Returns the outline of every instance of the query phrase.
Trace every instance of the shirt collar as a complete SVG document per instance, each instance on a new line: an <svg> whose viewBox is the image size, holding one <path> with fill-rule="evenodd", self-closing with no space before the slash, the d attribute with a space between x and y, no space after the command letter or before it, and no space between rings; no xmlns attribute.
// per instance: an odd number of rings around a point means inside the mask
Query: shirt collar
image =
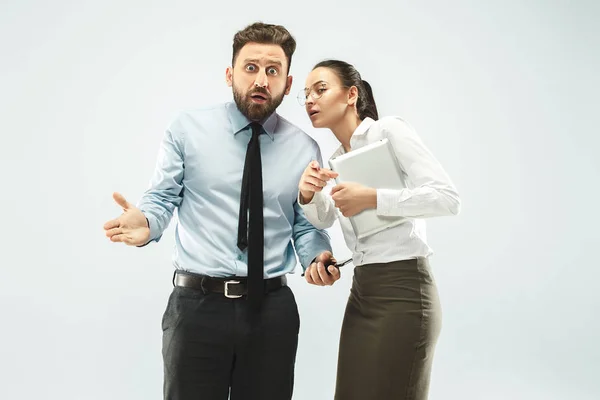
<svg viewBox="0 0 600 400"><path fill-rule="evenodd" d="M233 134L235 135L246 128L249 124L253 122L243 115L234 102L230 102L226 104L229 117L232 127ZM261 124L265 133L269 136L272 141L274 141L274 135L277 124L278 117L275 111L265 119L257 122Z"/></svg>
<svg viewBox="0 0 600 400"><path fill-rule="evenodd" d="M352 136L362 136L366 134L368 130L375 121L371 118L367 117L363 119L363 120L359 125L354 132Z"/></svg>
<svg viewBox="0 0 600 400"><path fill-rule="evenodd" d="M370 117L366 117L359 125L355 130L352 136L352 138L359 136L364 136L375 121L371 118ZM331 158L334 158L346 153L342 145L332 154Z"/></svg>

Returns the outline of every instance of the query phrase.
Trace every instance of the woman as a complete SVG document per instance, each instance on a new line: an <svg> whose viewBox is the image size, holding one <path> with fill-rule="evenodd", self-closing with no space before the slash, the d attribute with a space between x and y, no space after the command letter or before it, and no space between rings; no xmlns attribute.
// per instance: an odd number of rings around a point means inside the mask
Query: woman
<svg viewBox="0 0 600 400"><path fill-rule="evenodd" d="M369 188L355 183L345 183L335 186L329 196L321 192L326 182L336 174L319 166L316 161L311 162L302 176L299 185L299 202L310 222L318 228L328 228L339 218L347 246L353 251L354 277L341 331L335 400L421 400L427 398L434 350L441 328L441 309L436 286L428 261L432 251L427 243L423 218L459 214L460 199L449 177L409 124L398 117L379 118L370 86L350 63L330 59L316 65L306 79L306 88L299 96L314 127L330 129L342 145L332 157L354 150L383 138L388 138L394 149L395 155L407 178L407 189L397 190ZM348 218L368 208L375 208L379 215L404 217L406 222L357 241ZM318 269L312 268L304 274L308 282L319 285L330 284L340 276L331 265L328 276L321 263Z"/></svg>

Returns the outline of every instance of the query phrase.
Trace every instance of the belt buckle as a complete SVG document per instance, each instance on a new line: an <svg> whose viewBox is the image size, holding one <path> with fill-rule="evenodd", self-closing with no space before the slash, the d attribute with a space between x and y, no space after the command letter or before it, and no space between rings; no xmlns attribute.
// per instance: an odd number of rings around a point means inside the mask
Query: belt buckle
<svg viewBox="0 0 600 400"><path fill-rule="evenodd" d="M241 295L230 295L229 292L229 284L238 284L241 282L239 281L233 280L229 280L224 282L224 293L225 297L234 299L236 298L240 298L243 296Z"/></svg>

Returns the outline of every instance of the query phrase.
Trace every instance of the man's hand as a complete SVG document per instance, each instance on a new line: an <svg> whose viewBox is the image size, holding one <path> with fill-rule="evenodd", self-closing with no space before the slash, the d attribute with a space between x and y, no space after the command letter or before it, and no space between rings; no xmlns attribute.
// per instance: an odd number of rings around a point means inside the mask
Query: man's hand
<svg viewBox="0 0 600 400"><path fill-rule="evenodd" d="M302 175L298 187L300 191L301 199L304 204L309 203L312 199L315 192L320 192L325 187L328 180L337 177L339 174L326 168L320 168L318 161L311 161Z"/></svg>
<svg viewBox="0 0 600 400"><path fill-rule="evenodd" d="M376 189L370 188L354 182L344 182L334 187L331 192L332 199L334 200L335 205L345 217L350 217L355 215L366 209L377 207L377 193Z"/></svg>
<svg viewBox="0 0 600 400"><path fill-rule="evenodd" d="M132 205L119 193L114 193L113 197L117 204L123 208L123 214L117 218L109 221L104 224L104 228L106 232L106 236L113 242L122 242L131 246L139 246L147 243L150 236L150 230L145 215L136 207Z"/></svg>
<svg viewBox="0 0 600 400"><path fill-rule="evenodd" d="M325 251L318 256L314 262L305 270L305 278L308 283L311 284L320 286L331 285L340 278L340 272L338 268L333 265L336 261L331 252ZM329 265L326 271L325 265ZM329 271L329 274L326 272Z"/></svg>

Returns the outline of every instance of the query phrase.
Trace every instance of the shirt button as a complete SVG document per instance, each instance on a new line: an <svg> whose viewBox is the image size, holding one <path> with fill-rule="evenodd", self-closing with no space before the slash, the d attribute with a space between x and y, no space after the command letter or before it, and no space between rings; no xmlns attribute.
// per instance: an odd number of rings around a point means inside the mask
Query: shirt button
<svg viewBox="0 0 600 400"><path fill-rule="evenodd" d="M238 255L237 259L241 261L242 259L243 261L243 256L242 255Z"/></svg>

